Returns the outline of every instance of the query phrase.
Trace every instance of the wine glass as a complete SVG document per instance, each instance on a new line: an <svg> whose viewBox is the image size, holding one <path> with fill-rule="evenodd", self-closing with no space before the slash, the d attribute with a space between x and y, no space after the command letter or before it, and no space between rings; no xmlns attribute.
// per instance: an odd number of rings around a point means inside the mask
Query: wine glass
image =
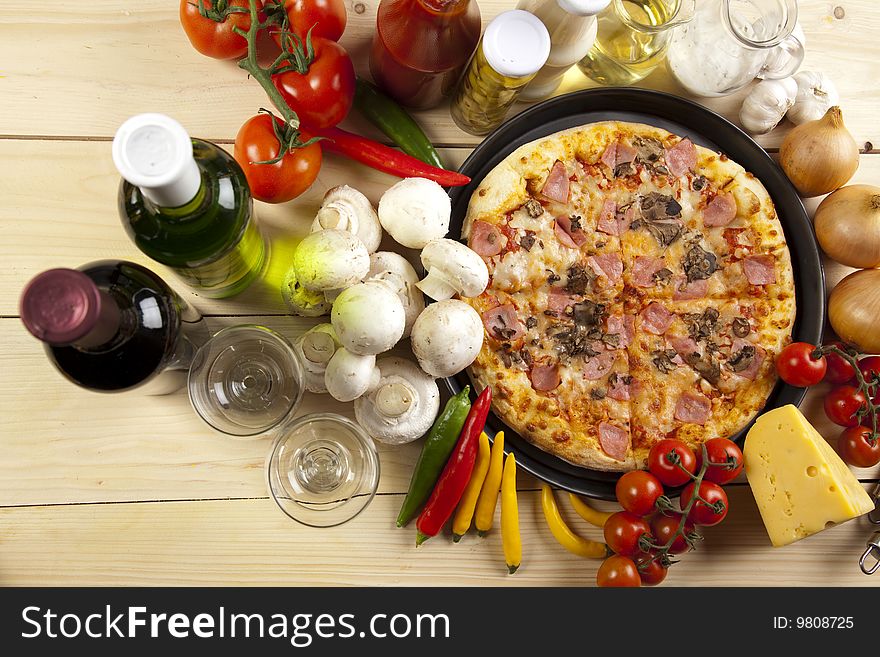
<svg viewBox="0 0 880 657"><path fill-rule="evenodd" d="M296 419L280 428L266 463L267 484L271 496L285 514L303 524L315 527L329 527L341 524L355 517L372 501L378 486L380 469L377 451L371 438L358 424L343 416L333 413L313 413Z"/></svg>

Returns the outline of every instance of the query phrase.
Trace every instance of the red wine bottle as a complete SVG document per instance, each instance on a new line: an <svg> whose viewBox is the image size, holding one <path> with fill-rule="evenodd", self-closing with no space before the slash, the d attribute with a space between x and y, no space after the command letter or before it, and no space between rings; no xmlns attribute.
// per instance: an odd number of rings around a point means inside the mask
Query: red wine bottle
<svg viewBox="0 0 880 657"><path fill-rule="evenodd" d="M204 321L196 310L185 302L157 275L145 267L131 262L106 260L90 263L78 269L54 269L43 272L29 282L21 297L20 314L25 327L45 344L47 355L58 370L70 381L85 388L102 392L117 392L141 386L146 394L165 394L180 388L185 382L189 365L198 348L210 337Z"/></svg>

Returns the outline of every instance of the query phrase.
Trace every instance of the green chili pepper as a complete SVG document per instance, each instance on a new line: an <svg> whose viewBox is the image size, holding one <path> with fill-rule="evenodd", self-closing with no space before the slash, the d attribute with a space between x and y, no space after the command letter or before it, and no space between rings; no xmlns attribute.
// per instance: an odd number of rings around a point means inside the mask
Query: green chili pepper
<svg viewBox="0 0 880 657"><path fill-rule="evenodd" d="M426 163L439 168L445 168L439 155L430 141L412 117L392 99L384 94L376 87L358 77L354 102L355 107L370 121L406 153Z"/></svg>
<svg viewBox="0 0 880 657"><path fill-rule="evenodd" d="M430 495L445 465L457 442L471 407L469 396L469 386L465 386L463 390L449 400L427 435L413 473L408 492L397 518L397 527L403 527L412 519Z"/></svg>

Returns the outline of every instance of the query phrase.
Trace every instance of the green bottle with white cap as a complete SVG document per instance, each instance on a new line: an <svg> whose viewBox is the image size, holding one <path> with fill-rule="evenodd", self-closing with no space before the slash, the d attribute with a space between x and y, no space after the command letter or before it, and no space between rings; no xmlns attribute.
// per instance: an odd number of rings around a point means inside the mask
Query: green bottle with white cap
<svg viewBox="0 0 880 657"><path fill-rule="evenodd" d="M231 155L211 142L191 138L177 121L163 114L147 113L131 117L117 131L112 147L114 163L122 176L118 197L119 212L126 230L139 249L147 256L171 268L200 295L212 298L223 298L239 294L261 276L267 260L268 246L255 221L251 194L244 173Z"/></svg>

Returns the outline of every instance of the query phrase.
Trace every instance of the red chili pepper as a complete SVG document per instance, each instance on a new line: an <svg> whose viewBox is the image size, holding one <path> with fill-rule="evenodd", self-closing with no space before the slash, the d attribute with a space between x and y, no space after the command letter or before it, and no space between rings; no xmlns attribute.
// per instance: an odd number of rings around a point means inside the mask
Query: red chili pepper
<svg viewBox="0 0 880 657"><path fill-rule="evenodd" d="M434 488L417 521L417 546L434 536L439 532L451 516L461 498L473 471L479 446L479 436L484 427L491 403L491 389L487 386L473 404L463 427L455 450L447 462Z"/></svg>
<svg viewBox="0 0 880 657"><path fill-rule="evenodd" d="M318 130L316 134L325 138L321 143L323 149L338 153L381 171L404 178L409 177L422 177L432 180L445 187L464 186L472 179L462 174L429 165L416 158L385 145L335 127Z"/></svg>

